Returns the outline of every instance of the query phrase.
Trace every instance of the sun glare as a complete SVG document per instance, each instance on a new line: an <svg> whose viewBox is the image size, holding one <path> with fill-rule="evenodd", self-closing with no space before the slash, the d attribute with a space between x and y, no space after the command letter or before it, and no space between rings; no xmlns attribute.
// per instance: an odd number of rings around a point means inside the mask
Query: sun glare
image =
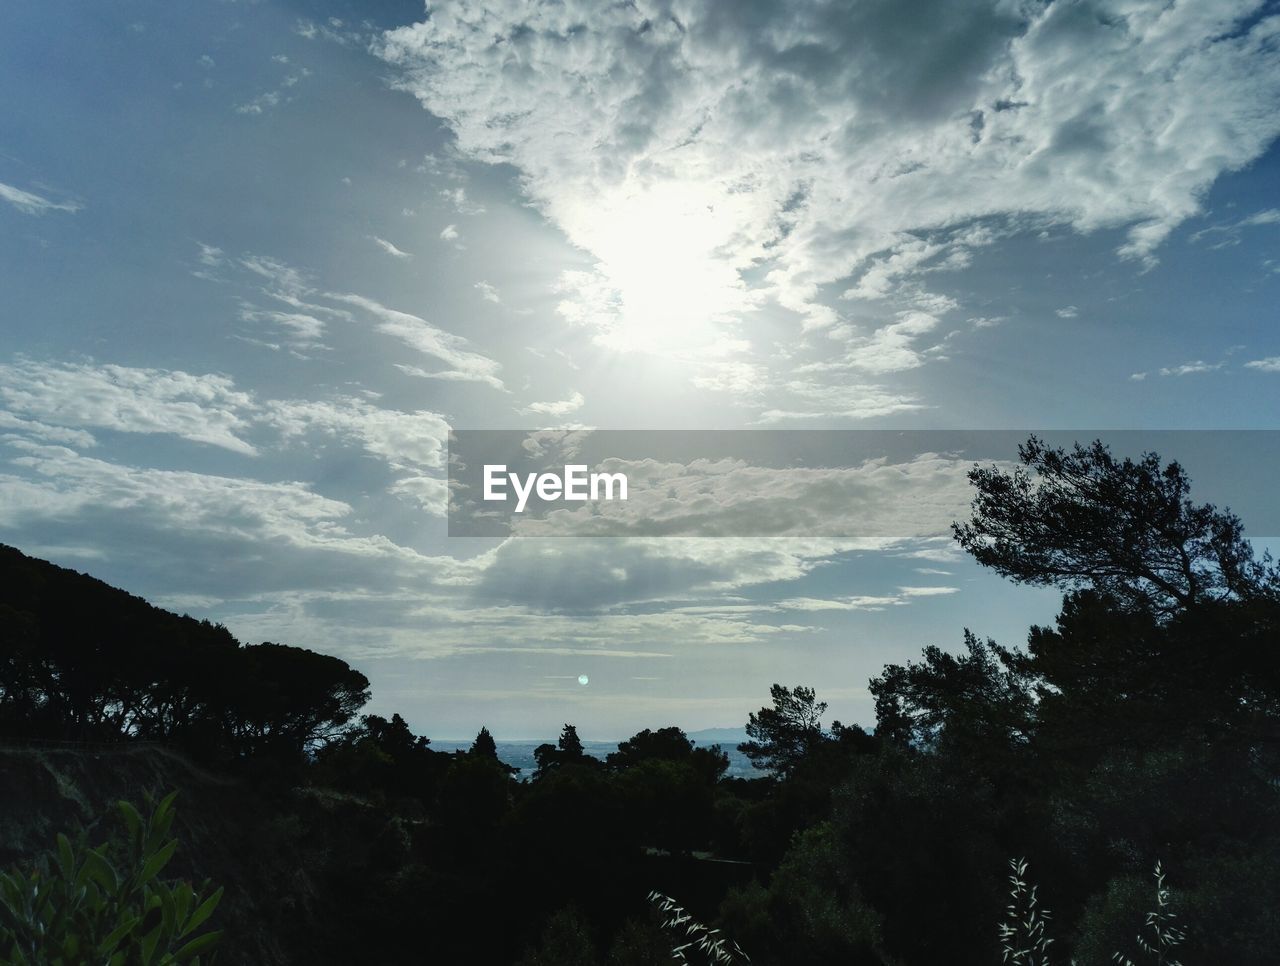
<svg viewBox="0 0 1280 966"><path fill-rule="evenodd" d="M599 341L619 349L655 352L678 352L703 356L722 353L735 318L752 307L752 299L738 272L741 255L735 256L733 245L743 223L741 201L712 185L673 182L620 191L589 208L578 210L573 237L598 258L596 270L614 294L610 324Z"/></svg>

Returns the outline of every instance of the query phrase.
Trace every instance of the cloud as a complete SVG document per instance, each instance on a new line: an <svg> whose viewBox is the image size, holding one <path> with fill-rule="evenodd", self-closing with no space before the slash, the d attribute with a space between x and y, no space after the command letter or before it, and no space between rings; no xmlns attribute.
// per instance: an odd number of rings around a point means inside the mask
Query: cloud
<svg viewBox="0 0 1280 966"><path fill-rule="evenodd" d="M769 305L797 313L808 332L846 324L837 292L890 310L853 328L865 342L849 362L872 372L894 372L920 365L931 333L902 331L898 311L936 313L913 302L927 273L964 266L980 248L1033 227L1124 231L1117 254L1141 267L1152 263L1169 232L1199 211L1208 186L1258 157L1280 132L1279 20L1256 3L935 3L907 8L887 0L863 3L751 4L720 0L672 9L653 0L629 4L509 2L436 6L422 22L384 34L378 52L398 73L398 83L452 128L462 158L515 165L532 202L597 264L562 277L560 315L616 347L653 350L692 343L711 347L744 316ZM777 366L769 374L781 382L794 378Z"/></svg>
<svg viewBox="0 0 1280 966"><path fill-rule="evenodd" d="M1280 224L1280 209L1270 208L1261 210L1237 220L1216 224L1200 230L1190 236L1191 242L1197 242L1207 237L1218 235L1222 236L1212 248L1226 248L1240 243L1242 233L1242 229Z"/></svg>
<svg viewBox="0 0 1280 966"><path fill-rule="evenodd" d="M566 416L581 409L585 402L585 397L579 392L573 391L568 399L558 401L538 402L532 403L525 407L522 412L560 418Z"/></svg>
<svg viewBox="0 0 1280 966"><path fill-rule="evenodd" d="M392 243L377 236L371 236L371 240L386 253L398 259L407 260L413 258L412 254L401 250Z"/></svg>
<svg viewBox="0 0 1280 966"><path fill-rule="evenodd" d="M456 225L450 224L443 228L439 235L441 240L452 242L458 240L460 236Z"/></svg>
<svg viewBox="0 0 1280 966"><path fill-rule="evenodd" d="M9 410L0 409L0 427L41 442L88 448L97 444L89 428L150 435L171 435L253 457L326 437L353 444L402 477L390 483L391 491L411 498L432 513L444 513L443 478L429 479L429 474L443 470L448 427L443 415L429 411L407 412L379 407L364 398L349 396L324 400L264 399L237 389L228 377L108 365L40 363L25 359L0 367L0 400Z"/></svg>
<svg viewBox="0 0 1280 966"><path fill-rule="evenodd" d="M851 537L890 541L949 533L951 521L965 517L973 494L967 477L972 461L953 456L928 453L895 462L875 458L852 466L762 466L738 459L697 459L686 462L610 458L594 464L595 471L627 474L629 499L554 508L544 513L533 511L511 519L512 532L524 536L680 536ZM458 506L477 507L474 500L464 500Z"/></svg>
<svg viewBox="0 0 1280 966"><path fill-rule="evenodd" d="M81 449L91 448L97 444L93 435L83 430L51 425L34 420L25 419L10 412L0 410L0 429L30 437L42 442L57 443Z"/></svg>
<svg viewBox="0 0 1280 966"><path fill-rule="evenodd" d="M1077 307L1073 305L1068 305L1055 311L1055 314L1059 317L1065 319L1072 319L1078 317L1079 311Z"/></svg>
<svg viewBox="0 0 1280 966"><path fill-rule="evenodd" d="M323 315L354 324L358 320L353 308L372 317L377 330L398 339L415 350L438 359L449 367L445 370L432 372L406 364L396 364L398 369L416 377L452 381L476 381L504 390L498 362L473 350L467 339L448 332L418 316L390 308L378 301L355 293L323 292L316 289L302 271L270 256L247 254L236 260L234 265L265 281L264 294L293 308L293 313L244 306L241 317L248 321L267 321L286 327L297 344L319 346L318 340L325 327L319 316ZM201 244L201 261L216 268L227 266L220 250ZM228 276L212 274L205 277L227 282Z"/></svg>
<svg viewBox="0 0 1280 966"><path fill-rule="evenodd" d="M347 504L319 496L298 483L273 483L189 472L132 467L83 456L63 447L24 444L16 447L22 454L9 462L49 481L38 487L17 477L0 476L0 489L4 494L0 524L12 526L26 522L30 516L65 516L81 511L142 511L155 515L154 524L170 531L215 533L260 542L283 540L298 547L329 543L330 548L360 553L381 552L376 542L355 539L335 524L352 510Z"/></svg>
<svg viewBox="0 0 1280 966"><path fill-rule="evenodd" d="M1201 360L1196 360L1172 367L1161 368L1158 373L1162 376L1182 376L1215 371L1222 368L1223 363L1208 363Z"/></svg>
<svg viewBox="0 0 1280 966"><path fill-rule="evenodd" d="M1280 356L1275 356L1249 361L1244 363L1244 367L1266 372L1280 372Z"/></svg>
<svg viewBox="0 0 1280 966"><path fill-rule="evenodd" d="M262 310L246 304L241 307L239 315L243 321L257 323L266 322L280 327L295 345L306 348L325 348L322 338L327 324L313 315L303 312L288 312L276 310Z"/></svg>
<svg viewBox="0 0 1280 966"><path fill-rule="evenodd" d="M797 379L789 382L783 387L790 399L783 399L779 408L768 409L761 413L758 421L763 424L815 419L850 419L857 420L919 410L926 407L915 396L891 391L881 386L855 383L824 383Z"/></svg>
<svg viewBox="0 0 1280 966"><path fill-rule="evenodd" d="M331 401L275 400L263 404L259 420L277 430L287 439L297 439L314 432L342 437L355 441L369 453L380 458L393 469L419 471L443 468L448 426L443 416L430 411L406 412L384 409L356 397L343 397Z"/></svg>
<svg viewBox="0 0 1280 966"><path fill-rule="evenodd" d="M480 293L483 300L497 304L501 304L501 298L496 288L491 284L483 280L475 283L474 288Z"/></svg>
<svg viewBox="0 0 1280 966"><path fill-rule="evenodd" d="M282 94L278 91L269 91L261 94L246 102L235 107L235 113L246 115L260 115L278 106L282 100Z"/></svg>
<svg viewBox="0 0 1280 966"><path fill-rule="evenodd" d="M251 395L236 390L230 378L215 374L190 374L183 371L105 365L41 362L23 359L0 366L0 400L10 411L59 426L102 429L145 434L168 434L252 456L258 449L242 437L250 422L245 415L255 407Z"/></svg>
<svg viewBox="0 0 1280 966"><path fill-rule="evenodd" d="M940 322L933 314L917 311L898 312L897 321L879 328L865 337L855 334L850 326L847 336L843 330L835 330L832 337L845 337L849 348L843 359L831 362L813 363L797 368L797 373L829 372L844 369L856 369L877 374L890 373L916 368L923 364L924 359L915 344L919 338L934 331Z"/></svg>
<svg viewBox="0 0 1280 966"><path fill-rule="evenodd" d="M470 562L476 576L470 586L474 598L548 611L599 613L623 605L661 601L686 606L695 600L763 584L798 580L836 555L859 547L854 541L651 538L550 540L510 538L494 550ZM729 605L721 598L706 605L721 610Z"/></svg>
<svg viewBox="0 0 1280 966"><path fill-rule="evenodd" d="M447 332L417 316L389 308L371 299L355 294L330 293L325 297L358 307L378 319L377 330L396 338L417 351L440 360L452 368L441 372L428 372L419 368L403 365L396 365L401 371L420 377L446 380L482 382L500 390L505 388L498 374L501 367L496 361L470 350L466 339Z"/></svg>
<svg viewBox="0 0 1280 966"><path fill-rule="evenodd" d="M39 215L52 211L60 211L73 213L82 209L82 205L77 202L54 202L40 195L0 182L0 199L12 205L24 214Z"/></svg>

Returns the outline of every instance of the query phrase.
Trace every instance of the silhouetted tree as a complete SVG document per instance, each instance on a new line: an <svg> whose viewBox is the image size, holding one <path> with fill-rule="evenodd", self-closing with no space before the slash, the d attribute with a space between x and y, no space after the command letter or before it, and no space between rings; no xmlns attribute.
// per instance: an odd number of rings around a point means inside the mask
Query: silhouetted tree
<svg viewBox="0 0 1280 966"><path fill-rule="evenodd" d="M966 629L964 639L967 653L956 657L933 646L925 648L923 662L886 666L881 675L870 682L869 689L876 701L877 735L927 749L936 749L945 742L993 747L1025 745L1031 738L1035 717L1035 695L1015 655L989 639L984 643Z"/></svg>
<svg viewBox="0 0 1280 966"><path fill-rule="evenodd" d="M482 726L468 753L474 756L497 759L497 749L495 740L487 728Z"/></svg>
<svg viewBox="0 0 1280 966"><path fill-rule="evenodd" d="M1099 440L1086 447L1076 444L1071 453L1048 447L1034 435L1018 448L1021 465L1011 475L996 467L975 467L968 476L978 492L972 504L973 520L952 525L955 538L977 561L1018 582L1072 588L1092 587L1129 607L1149 609L1164 614L1207 600L1276 595L1276 571L1268 558L1257 561L1235 514L1189 500L1190 480L1176 461L1162 466L1157 453L1118 461Z"/></svg>
<svg viewBox="0 0 1280 966"><path fill-rule="evenodd" d="M551 770L562 765L571 764L577 765L598 764L597 760L586 755L574 724L565 724L556 745L545 743L537 747L534 752L536 767L533 778L537 779L545 775Z"/></svg>
<svg viewBox="0 0 1280 966"><path fill-rule="evenodd" d="M369 698L369 683L366 677L338 658L295 647L268 643L240 649L228 698L233 730L240 745L255 752L269 747L298 754L339 735ZM401 719L404 733L409 731Z"/></svg>
<svg viewBox="0 0 1280 966"><path fill-rule="evenodd" d="M793 689L775 683L771 688L772 708L766 707L750 714L746 730L750 740L739 745L739 751L748 756L757 767L766 768L784 776L790 773L813 746L826 739L819 722L828 705L824 702L817 702L814 688L797 686Z"/></svg>

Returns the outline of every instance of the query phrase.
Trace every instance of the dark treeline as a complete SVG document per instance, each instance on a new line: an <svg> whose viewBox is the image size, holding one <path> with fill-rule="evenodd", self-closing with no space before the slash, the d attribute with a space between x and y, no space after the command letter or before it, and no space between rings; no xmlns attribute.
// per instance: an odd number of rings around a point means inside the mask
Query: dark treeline
<svg viewBox="0 0 1280 966"><path fill-rule="evenodd" d="M334 962L447 962L622 966L668 962L680 938L663 932L647 895L657 889L737 941L757 965L1000 963L1002 924L1010 928L1009 860L1026 858L1040 907L1054 910L1043 934L1005 931L1005 944L1055 940L1030 963L1160 962L1265 964L1280 957L1280 584L1270 558L1256 558L1233 514L1190 501L1188 479L1177 464L1117 459L1099 444L1064 453L1030 440L1017 472L975 468L973 517L955 528L955 538L977 561L1018 582L1060 587L1065 596L1055 626L1031 628L1025 647L1009 647L966 631L954 652L928 646L917 661L888 666L869 684L877 709L874 729L823 722L826 707L812 687L775 684L768 704L750 716L744 752L769 772L757 780L727 779L721 749L695 747L677 727L642 731L602 761L585 754L573 725L538 751L533 775L515 776L483 729L468 752L438 753L400 717L357 716L369 693L365 678L335 658L277 645L240 646L224 628L165 613L96 581L4 549L0 561L0 722L7 736L164 740L202 761L365 803L364 839L313 845L312 887L338 898L342 920L310 923ZM1160 949L1147 917L1159 903L1152 871L1159 861L1167 876L1162 914L1182 932L1176 949Z"/></svg>
<svg viewBox="0 0 1280 966"><path fill-rule="evenodd" d="M24 556L16 549L0 545L0 726L4 734L84 741L108 741L130 738L169 742L211 761L268 754L277 757L296 756L339 735L369 698L368 679L339 659L302 648L275 644L242 646L225 627L166 612L91 577Z"/></svg>

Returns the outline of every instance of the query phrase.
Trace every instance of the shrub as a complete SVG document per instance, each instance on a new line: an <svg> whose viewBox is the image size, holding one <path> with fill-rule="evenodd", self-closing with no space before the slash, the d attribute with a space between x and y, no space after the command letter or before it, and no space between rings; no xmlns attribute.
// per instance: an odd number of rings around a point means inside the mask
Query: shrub
<svg viewBox="0 0 1280 966"><path fill-rule="evenodd" d="M116 812L125 829L122 839L91 848L82 830L74 841L59 832L55 850L38 858L29 874L16 869L0 875L0 956L5 963L57 966L88 964L108 966L169 966L173 964L208 965L221 933L199 931L216 909L224 891L220 888L210 894L208 881L196 889L187 881L165 881L158 877L172 857L179 843L169 835L174 816L172 793L152 807L146 820L129 802L117 802Z"/></svg>

